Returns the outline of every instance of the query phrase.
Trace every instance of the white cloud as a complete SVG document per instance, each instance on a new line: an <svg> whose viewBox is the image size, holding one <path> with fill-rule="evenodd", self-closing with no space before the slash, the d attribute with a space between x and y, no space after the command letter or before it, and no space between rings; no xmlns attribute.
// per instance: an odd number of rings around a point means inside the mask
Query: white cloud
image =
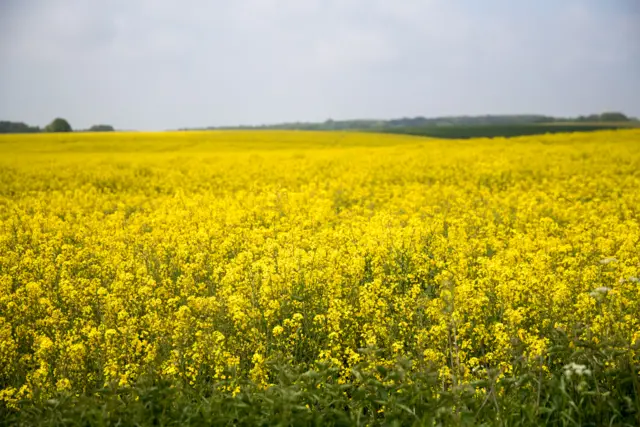
<svg viewBox="0 0 640 427"><path fill-rule="evenodd" d="M63 112L78 127L106 121L125 128L154 128L314 119L378 116L538 112L552 114L576 114L613 108L640 115L640 81L640 27L639 10L628 8L628 0L614 0L606 5L588 0L520 2L505 1L385 0L282 0L186 1L179 3L167 0L44 0L25 2L6 0L0 7L0 53L5 60L0 65L0 117L42 124Z"/></svg>

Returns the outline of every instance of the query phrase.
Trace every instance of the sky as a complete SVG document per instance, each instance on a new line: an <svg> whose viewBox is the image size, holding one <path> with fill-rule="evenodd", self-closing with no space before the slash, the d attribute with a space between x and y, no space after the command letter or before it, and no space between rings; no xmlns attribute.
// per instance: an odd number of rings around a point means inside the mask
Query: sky
<svg viewBox="0 0 640 427"><path fill-rule="evenodd" d="M21 121L42 127L56 117L65 117L75 129L109 123L119 129L157 130L196 127L369 118L532 113L565 116L616 111L640 117L640 0L181 0L0 0L0 120Z"/></svg>

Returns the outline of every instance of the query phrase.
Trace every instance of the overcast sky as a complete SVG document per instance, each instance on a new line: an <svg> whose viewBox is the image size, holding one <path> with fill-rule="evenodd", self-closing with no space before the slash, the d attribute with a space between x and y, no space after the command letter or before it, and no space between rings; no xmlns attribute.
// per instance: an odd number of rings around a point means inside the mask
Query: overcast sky
<svg viewBox="0 0 640 427"><path fill-rule="evenodd" d="M337 119L520 113L574 115L616 110L640 117L640 0L250 0L0 0L0 120L13 120L43 126L57 116L67 118L76 129L103 122L124 129L154 129Z"/></svg>

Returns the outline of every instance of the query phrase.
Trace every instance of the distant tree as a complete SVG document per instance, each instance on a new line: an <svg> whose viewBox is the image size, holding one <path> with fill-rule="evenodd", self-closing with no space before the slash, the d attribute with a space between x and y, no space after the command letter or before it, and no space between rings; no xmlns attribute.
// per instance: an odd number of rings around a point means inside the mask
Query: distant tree
<svg viewBox="0 0 640 427"><path fill-rule="evenodd" d="M114 127L110 125L98 124L100 125L94 125L89 128L90 133L91 132L112 132L114 131Z"/></svg>
<svg viewBox="0 0 640 427"><path fill-rule="evenodd" d="M0 121L0 133L35 133L40 132L40 127L32 127L22 122Z"/></svg>
<svg viewBox="0 0 640 427"><path fill-rule="evenodd" d="M601 114L600 115L600 121L607 122L624 122L629 121L629 118L624 114L620 112L605 112Z"/></svg>
<svg viewBox="0 0 640 427"><path fill-rule="evenodd" d="M55 118L50 124L45 127L45 131L48 132L72 132L72 129L70 125L65 119L61 118Z"/></svg>

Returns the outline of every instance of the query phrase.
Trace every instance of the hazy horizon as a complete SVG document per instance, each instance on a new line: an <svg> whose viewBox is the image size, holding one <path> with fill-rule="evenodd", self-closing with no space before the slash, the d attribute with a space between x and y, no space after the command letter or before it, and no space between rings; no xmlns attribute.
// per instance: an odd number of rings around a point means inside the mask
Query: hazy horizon
<svg viewBox="0 0 640 427"><path fill-rule="evenodd" d="M86 2L79 0L24 1L6 0L0 6L0 120L21 121L42 127L56 117L65 117L75 129L97 124L110 124L119 129L156 130L195 127L274 124L285 122L321 122L327 119L341 120L500 114L535 114L572 117L617 110L634 117L640 116L640 3L633 0L570 0L560 3L547 0L533 2L414 0L393 3L380 0L304 1L293 3L277 0L241 0L234 2L123 0Z"/></svg>

